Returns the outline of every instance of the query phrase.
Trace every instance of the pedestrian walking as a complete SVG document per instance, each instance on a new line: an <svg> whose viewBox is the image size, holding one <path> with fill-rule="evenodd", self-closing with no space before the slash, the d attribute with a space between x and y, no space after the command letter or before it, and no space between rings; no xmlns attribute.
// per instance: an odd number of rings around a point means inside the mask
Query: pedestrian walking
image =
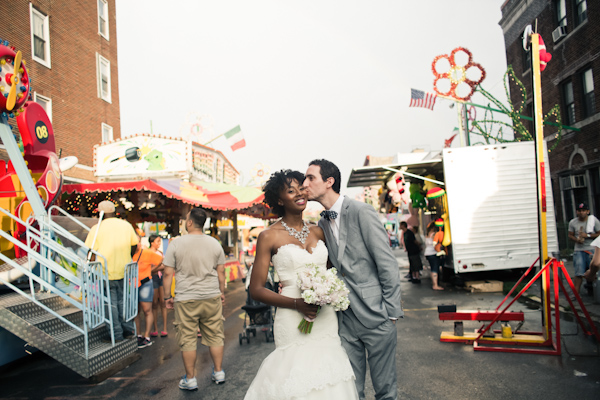
<svg viewBox="0 0 600 400"><path fill-rule="evenodd" d="M408 228L408 224L404 221L400 222L400 227L403 232L403 236L405 248L408 254L409 264L409 270L411 275L410 280L412 283L419 284L421 283L420 275L420 271L422 268L422 264L420 247L417 242L415 235L412 230Z"/></svg>
<svg viewBox="0 0 600 400"><path fill-rule="evenodd" d="M222 305L224 301L225 279L224 265L225 257L222 247L217 240L202 231L207 217L206 213L201 208L194 208L186 215L185 226L188 234L175 239L170 243L163 261L164 267L163 290L167 308L176 310L174 323L178 344L181 351L185 374L178 384L181 390L197 390L196 365L197 354L198 328L202 334L201 344L208 346L213 365L212 380L217 384L225 383L225 373L222 367L224 346L224 328L222 314ZM176 280L175 297L171 297L171 286L174 275Z"/></svg>

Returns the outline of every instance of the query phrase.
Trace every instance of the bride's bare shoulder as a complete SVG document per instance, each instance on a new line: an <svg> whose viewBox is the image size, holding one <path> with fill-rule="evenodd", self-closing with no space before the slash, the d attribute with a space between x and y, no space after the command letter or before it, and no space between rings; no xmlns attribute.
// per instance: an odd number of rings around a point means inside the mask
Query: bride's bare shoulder
<svg viewBox="0 0 600 400"><path fill-rule="evenodd" d="M325 240L324 233L321 227L318 226L311 223L309 223L309 228L311 233L313 233L318 236L319 239L324 241Z"/></svg>
<svg viewBox="0 0 600 400"><path fill-rule="evenodd" d="M274 243L284 230L279 220L262 231L258 236L258 241L270 243Z"/></svg>

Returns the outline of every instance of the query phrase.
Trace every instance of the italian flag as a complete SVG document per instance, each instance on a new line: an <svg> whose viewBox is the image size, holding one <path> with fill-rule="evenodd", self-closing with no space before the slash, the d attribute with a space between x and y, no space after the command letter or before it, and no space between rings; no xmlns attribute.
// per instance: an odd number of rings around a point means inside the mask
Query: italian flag
<svg viewBox="0 0 600 400"><path fill-rule="evenodd" d="M237 150L246 146L246 143L242 133L239 125L224 134L224 135L228 142L231 147L232 151Z"/></svg>

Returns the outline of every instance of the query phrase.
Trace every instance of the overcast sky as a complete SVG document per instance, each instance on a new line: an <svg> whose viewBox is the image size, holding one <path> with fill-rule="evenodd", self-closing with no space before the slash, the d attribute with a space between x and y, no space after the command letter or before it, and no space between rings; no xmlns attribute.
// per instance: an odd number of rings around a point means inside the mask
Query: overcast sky
<svg viewBox="0 0 600 400"><path fill-rule="evenodd" d="M248 181L257 162L268 166L272 172L284 168L305 171L309 161L316 158L326 158L336 163L342 172L342 193L353 194L357 189L344 191L352 167L362 166L366 156L392 156L418 147L438 151L457 125L456 109L450 109L448 101L438 100L434 110L408 107L411 88L433 92L431 64L435 56L448 53L461 45L473 52L473 60L486 68L487 76L482 86L506 102L502 80L506 67L505 47L499 22L503 0L428 0L416 1L382 0L229 1L225 0L116 0L122 136L151 132L168 136L183 136L202 125L204 141L240 124L247 144L245 148L232 152L223 138L215 140L210 146L222 151L241 173L243 182ZM483 103L484 99L475 95L473 102Z"/></svg>

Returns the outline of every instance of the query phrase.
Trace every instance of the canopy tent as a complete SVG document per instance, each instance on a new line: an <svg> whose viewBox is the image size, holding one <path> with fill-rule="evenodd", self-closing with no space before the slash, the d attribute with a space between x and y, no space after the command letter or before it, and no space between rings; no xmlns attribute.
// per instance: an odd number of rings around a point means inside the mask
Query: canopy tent
<svg viewBox="0 0 600 400"><path fill-rule="evenodd" d="M177 234L180 219L189 209L189 205L209 210L212 218L231 218L237 213L265 219L272 218L271 210L263 203L264 195L260 189L220 183L200 182L190 182L178 179L147 179L136 181L88 183L63 185L61 205L66 211L72 214L87 217L96 216L97 203L108 198L117 204L117 213L124 215L132 222L166 222L170 233Z"/></svg>
<svg viewBox="0 0 600 400"><path fill-rule="evenodd" d="M113 192L146 191L161 194L167 198L176 199L191 205L208 209L222 211L243 210L262 203L264 196L260 189L252 187L244 187L219 183L197 182L192 183L178 179L146 179L146 180L123 182L107 182L80 184L69 184L63 186L62 191L67 194L76 193L104 193Z"/></svg>
<svg viewBox="0 0 600 400"><path fill-rule="evenodd" d="M424 177L423 175L433 174L437 176L442 172L442 159L432 159L430 160L422 161L411 163L398 163L386 165L378 165L354 168L351 173L348 182L347 187L361 187L383 185L392 178L395 173L402 172L404 175L427 181L428 180L440 185L444 185L444 183L439 181L429 179Z"/></svg>

